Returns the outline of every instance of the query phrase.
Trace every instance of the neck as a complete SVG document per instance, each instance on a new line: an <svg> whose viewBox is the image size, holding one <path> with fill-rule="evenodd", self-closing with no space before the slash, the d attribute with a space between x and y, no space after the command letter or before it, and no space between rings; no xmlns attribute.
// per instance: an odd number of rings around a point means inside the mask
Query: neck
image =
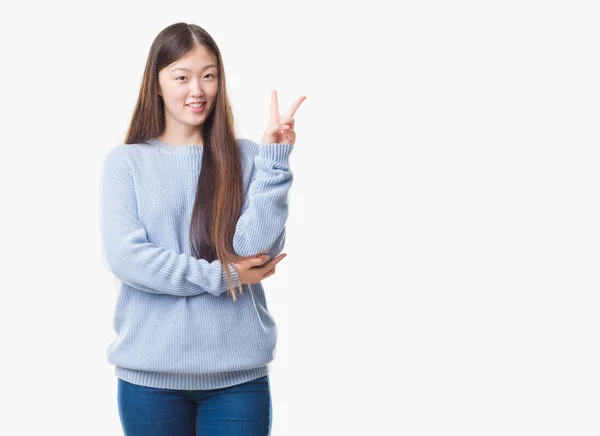
<svg viewBox="0 0 600 436"><path fill-rule="evenodd" d="M179 134L164 132L164 133L156 137L160 142L174 146L202 145L203 145L203 140L201 132L194 132L190 134Z"/></svg>

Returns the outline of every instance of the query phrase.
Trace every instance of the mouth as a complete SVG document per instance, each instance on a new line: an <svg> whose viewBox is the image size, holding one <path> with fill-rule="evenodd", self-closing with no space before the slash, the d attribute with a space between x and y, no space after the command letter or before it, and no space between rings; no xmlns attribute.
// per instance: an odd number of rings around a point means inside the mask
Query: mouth
<svg viewBox="0 0 600 436"><path fill-rule="evenodd" d="M186 104L187 107L194 112L202 112L204 109L206 105L206 102L201 102L203 103L198 103Z"/></svg>

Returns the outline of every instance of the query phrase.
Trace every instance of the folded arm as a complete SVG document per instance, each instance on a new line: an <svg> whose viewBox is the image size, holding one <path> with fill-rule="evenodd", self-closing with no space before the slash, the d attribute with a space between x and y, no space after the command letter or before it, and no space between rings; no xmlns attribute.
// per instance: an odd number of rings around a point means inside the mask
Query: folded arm
<svg viewBox="0 0 600 436"><path fill-rule="evenodd" d="M125 164L120 161L119 153L109 152L105 157L102 176L101 199L101 230L106 262L109 268L121 281L146 292L179 296L192 296L208 292L216 296L226 291L229 285L220 260L211 262L153 244L148 239L146 229L139 220L133 180ZM292 181L292 175L287 164L292 145L286 144L261 144L254 158L252 172L241 215L238 221L234 238L234 249L238 255L250 256L266 250L272 259L282 251L285 241L285 222L288 214L287 193ZM240 286L239 276L234 267L229 267L233 287Z"/></svg>
<svg viewBox="0 0 600 436"><path fill-rule="evenodd" d="M105 158L102 176L101 193L101 231L106 263L115 276L123 282L143 291L158 294L168 294L178 296L192 296L208 292L217 296L228 289L228 283L220 261L216 260L211 262L158 246L148 241L146 230L138 218L137 205L132 177L119 160L118 154L109 152ZM240 286L238 273L233 267L229 266L233 286Z"/></svg>

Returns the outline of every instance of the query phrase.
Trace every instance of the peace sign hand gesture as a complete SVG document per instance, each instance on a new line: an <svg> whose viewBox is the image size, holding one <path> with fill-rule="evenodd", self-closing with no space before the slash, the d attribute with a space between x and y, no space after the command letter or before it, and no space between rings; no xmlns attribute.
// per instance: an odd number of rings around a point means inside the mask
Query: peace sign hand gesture
<svg viewBox="0 0 600 436"><path fill-rule="evenodd" d="M262 140L262 144L282 143L293 145L296 139L296 134L294 130L294 115L300 105L306 98L306 96L299 97L287 110L282 117L279 113L277 91L273 89L271 96L271 107L269 124L265 132Z"/></svg>

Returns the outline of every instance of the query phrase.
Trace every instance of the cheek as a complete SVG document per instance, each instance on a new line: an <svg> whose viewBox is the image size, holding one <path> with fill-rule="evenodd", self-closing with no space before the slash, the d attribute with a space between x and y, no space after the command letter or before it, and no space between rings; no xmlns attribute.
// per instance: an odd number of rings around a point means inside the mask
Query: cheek
<svg viewBox="0 0 600 436"><path fill-rule="evenodd" d="M172 93L170 96L169 104L173 109L178 110L182 108L185 109L186 95L181 93Z"/></svg>
<svg viewBox="0 0 600 436"><path fill-rule="evenodd" d="M179 85L178 87L176 83L171 83L169 84L163 88L164 90L165 95L169 98L170 101L176 101L184 97L186 93L183 86Z"/></svg>
<svg viewBox="0 0 600 436"><path fill-rule="evenodd" d="M215 83L213 86L209 87L206 88L205 91L211 98L215 99L218 92L219 86L218 88L218 83Z"/></svg>

